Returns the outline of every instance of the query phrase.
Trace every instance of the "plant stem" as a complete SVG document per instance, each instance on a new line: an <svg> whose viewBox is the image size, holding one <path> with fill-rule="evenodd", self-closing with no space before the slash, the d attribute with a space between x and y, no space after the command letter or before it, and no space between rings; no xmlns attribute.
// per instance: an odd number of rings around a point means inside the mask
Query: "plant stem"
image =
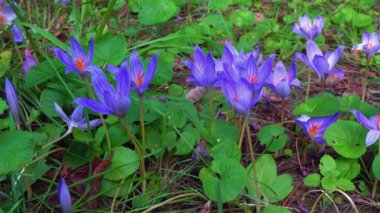
<svg viewBox="0 0 380 213"><path fill-rule="evenodd" d="M210 118L213 120L215 117L213 107L212 97L211 94L211 90L209 90L207 91L208 95L208 102L210 110Z"/></svg>
<svg viewBox="0 0 380 213"><path fill-rule="evenodd" d="M141 128L142 140L141 155L144 157L145 156L146 146L146 142L145 127L144 110L143 95L140 95L140 122ZM143 191L145 191L146 185L146 181L143 181ZM141 163L144 164L144 166L143 166L145 169L145 163L144 158L143 159ZM145 175L144 176L145 178Z"/></svg>
<svg viewBox="0 0 380 213"><path fill-rule="evenodd" d="M284 99L281 99L281 122L282 126L284 122L285 110L285 103Z"/></svg>
<svg viewBox="0 0 380 213"><path fill-rule="evenodd" d="M375 176L375 180L372 192L371 198L374 199L376 195L377 188L378 182L379 182L377 178ZM380 155L380 140L379 138L378 147L378 155Z"/></svg>
<svg viewBox="0 0 380 213"><path fill-rule="evenodd" d="M107 142L108 148L109 153L111 154L112 147L111 146L111 142L107 125L102 114L99 113L99 116L101 120L105 133ZM89 82L87 76L83 77L83 78L86 84L87 89L89 94L92 99L95 99L95 95L92 90Z"/></svg>
<svg viewBox="0 0 380 213"><path fill-rule="evenodd" d="M305 101L308 100L310 91L310 87L311 77L311 71L310 68L308 74L307 87Z"/></svg>
<svg viewBox="0 0 380 213"><path fill-rule="evenodd" d="M245 124L247 120L245 119L244 118L243 125L241 127L241 131L240 135L239 144L238 142L239 150L241 148L245 132L245 130L246 124Z"/></svg>
<svg viewBox="0 0 380 213"><path fill-rule="evenodd" d="M116 0L110 0L107 8L107 11L100 25L96 34L95 39L99 39L102 35L106 24L109 20L110 18L110 16L113 10L113 8L116 2Z"/></svg>
<svg viewBox="0 0 380 213"><path fill-rule="evenodd" d="M136 138L135 138L130 129L125 118L126 117L121 117L123 118L120 118L121 123L129 136L131 141L133 144L138 155L139 155L140 163L140 167L141 173L144 178L146 177L146 174L144 160L144 156L143 156ZM146 180L145 178L142 184L142 189L143 193L145 192L146 188Z"/></svg>
<svg viewBox="0 0 380 213"><path fill-rule="evenodd" d="M42 146L42 148L45 148L49 146L54 144L55 143L61 140L70 134L71 134L72 131L69 129L65 134L51 142L48 143Z"/></svg>
<svg viewBox="0 0 380 213"><path fill-rule="evenodd" d="M367 80L367 74L369 71L369 65L370 59L371 58L367 57L366 62L366 71L364 72L364 76L362 84L362 94L361 101L364 101L365 99L366 94Z"/></svg>

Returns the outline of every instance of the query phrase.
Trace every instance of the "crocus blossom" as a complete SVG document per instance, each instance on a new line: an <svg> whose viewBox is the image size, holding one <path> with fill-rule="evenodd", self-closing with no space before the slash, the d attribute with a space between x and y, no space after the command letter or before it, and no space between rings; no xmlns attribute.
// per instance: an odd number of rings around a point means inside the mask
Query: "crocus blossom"
<svg viewBox="0 0 380 213"><path fill-rule="evenodd" d="M281 60L276 65L274 69L274 72L269 75L267 82L268 87L275 93L283 99L284 99L290 95L291 90L291 86L295 86L300 87L301 85L300 81L296 78L296 66L294 62L292 63L290 67L289 72L286 71L286 68Z"/></svg>
<svg viewBox="0 0 380 213"><path fill-rule="evenodd" d="M380 137L380 117L379 115L375 115L370 118L369 119L364 116L361 112L357 110L352 110L354 111L351 111L355 116L361 125L362 125L366 128L370 130L369 131L366 136L366 145L367 147L371 145L377 141Z"/></svg>
<svg viewBox="0 0 380 213"><path fill-rule="evenodd" d="M377 33L376 32L372 33L364 32L362 36L362 42L356 45L352 48L353 51L357 51L361 52L363 51L369 56L367 57L371 57L377 53L380 52L380 35Z"/></svg>
<svg viewBox="0 0 380 213"><path fill-rule="evenodd" d="M302 36L306 39L309 40L313 40L320 34L321 34L323 28L325 24L323 17L319 16L315 17L313 21L311 20L309 16L305 14L304 16L299 17L299 23L294 23L292 27L293 31L298 34Z"/></svg>
<svg viewBox="0 0 380 213"><path fill-rule="evenodd" d="M237 111L245 115L246 116L248 116L251 110L261 98L263 92L263 88L262 87L256 90L247 82L243 80L240 80L242 81L235 83L237 82L227 80L223 80L221 86L222 91L227 100L232 107Z"/></svg>
<svg viewBox="0 0 380 213"><path fill-rule="evenodd" d="M115 75L116 87L116 91L108 81L105 75L99 67L93 66L90 67L90 71L92 72L92 83L96 94L100 102L91 99L85 98L77 98L73 102L84 106L92 110L101 114L110 114L114 115L118 117L124 117L130 106L130 92L131 82L129 76L127 72L127 65L125 61L121 65L119 72Z"/></svg>
<svg viewBox="0 0 380 213"><path fill-rule="evenodd" d="M14 86L8 78L6 78L5 81L5 91L6 99L15 122L17 127L20 127L19 105L18 101L18 97L15 89Z"/></svg>
<svg viewBox="0 0 380 213"><path fill-rule="evenodd" d="M332 74L338 75L339 79L343 79L344 73L340 70L333 69L334 67L341 56L342 52L345 47L340 45L335 51L327 52L324 55L316 43L312 40L308 40L306 50L306 56L301 53L296 53L295 56L296 59L300 59L304 63L312 70L317 73L320 79L326 79L327 75Z"/></svg>
<svg viewBox="0 0 380 213"><path fill-rule="evenodd" d="M193 151L192 157L194 160L198 162L200 159L200 157L202 157L208 160L210 159L210 156L207 150L207 146L206 148L207 143L203 140L201 140L199 144L196 146L195 151L194 153Z"/></svg>
<svg viewBox="0 0 380 213"><path fill-rule="evenodd" d="M63 178L61 178L59 182L58 189L58 198L62 209L62 213L69 213L71 212L72 204L70 192L68 186Z"/></svg>
<svg viewBox="0 0 380 213"><path fill-rule="evenodd" d="M29 48L25 49L25 56L23 66L23 73L25 76L30 69L31 68L37 65L37 63L35 59L31 53Z"/></svg>
<svg viewBox="0 0 380 213"><path fill-rule="evenodd" d="M69 2L69 0L54 0L54 4L55 3L61 2L61 5L64 6L68 4Z"/></svg>
<svg viewBox="0 0 380 213"><path fill-rule="evenodd" d="M296 118L296 122L303 130L304 134L308 136L312 141L319 143L325 143L324 134L326 129L332 124L336 122L339 116L339 113L338 113L328 116L316 117L312 117L312 118L305 115L303 115L297 119Z"/></svg>
<svg viewBox="0 0 380 213"><path fill-rule="evenodd" d="M86 55L84 50L77 40L72 37L70 38L71 42L70 48L72 53L66 52L58 48L54 47L53 50L59 59L66 67L66 73L75 72L82 76L90 71L89 67L91 66L93 57L94 49L94 38L91 38L90 42L89 43L89 47L88 54Z"/></svg>
<svg viewBox="0 0 380 213"><path fill-rule="evenodd" d="M13 38L14 42L19 43L21 43L25 40L24 39L22 32L17 25L13 25L11 29L11 33L13 34Z"/></svg>
<svg viewBox="0 0 380 213"><path fill-rule="evenodd" d="M200 86L210 88L214 87L217 79L217 73L215 67L215 63L213 58L211 54L209 52L206 56L198 45L196 45L194 51L194 62L189 60L185 60L181 62L188 67L192 75L187 80L193 84L195 86Z"/></svg>
<svg viewBox="0 0 380 213"><path fill-rule="evenodd" d="M130 57L129 68L128 72L131 80L132 82L132 87L138 94L142 95L147 89L155 74L157 65L157 54L154 55L147 65L146 71L144 74L144 67L138 55L135 51L133 51Z"/></svg>
<svg viewBox="0 0 380 213"><path fill-rule="evenodd" d="M16 19L17 16L16 15L10 6L7 4L2 0L0 0L0 25L10 25L14 19Z"/></svg>
<svg viewBox="0 0 380 213"><path fill-rule="evenodd" d="M72 132L73 128L78 128L83 130L87 130L88 128L85 118L83 116L83 106L78 106L69 117L65 114L59 105L55 102L54 101L54 106L56 111L63 121L67 124L68 128L68 132ZM101 120L99 119L95 119L90 121L89 122L89 128L94 128L101 124Z"/></svg>

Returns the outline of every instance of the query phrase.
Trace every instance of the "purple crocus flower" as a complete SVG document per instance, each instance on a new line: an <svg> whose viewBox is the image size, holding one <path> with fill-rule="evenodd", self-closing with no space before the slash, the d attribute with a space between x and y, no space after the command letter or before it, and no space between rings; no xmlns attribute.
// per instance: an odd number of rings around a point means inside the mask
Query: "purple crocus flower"
<svg viewBox="0 0 380 213"><path fill-rule="evenodd" d="M333 69L334 67L341 56L342 52L345 47L340 45L335 51L327 52L324 55L316 43L312 40L308 40L306 50L307 55L306 56L301 53L296 53L295 56L296 59L300 59L303 62L312 70L317 73L320 79L326 79L327 75L331 74L335 74L342 80L345 74L340 70Z"/></svg>
<svg viewBox="0 0 380 213"><path fill-rule="evenodd" d="M55 3L61 2L61 5L64 6L68 4L70 0L54 0L54 4Z"/></svg>
<svg viewBox="0 0 380 213"><path fill-rule="evenodd" d="M196 146L195 151L192 155L192 157L197 163L200 159L200 157L202 157L206 159L207 160L211 159L210 158L210 156L207 150L207 146L206 148L207 143L203 140L201 140L199 144Z"/></svg>
<svg viewBox="0 0 380 213"><path fill-rule="evenodd" d="M296 120L296 122L303 130L304 134L308 136L312 141L319 143L325 143L324 134L326 129L332 124L336 122L339 116L339 113L337 113L329 116L315 117L311 118L305 115L303 115Z"/></svg>
<svg viewBox="0 0 380 213"><path fill-rule="evenodd" d="M256 90L247 82L243 80L239 81L241 82L236 82L228 80L223 80L221 86L222 91L227 100L232 107L239 112L245 115L246 116L248 116L251 110L261 98L263 92L263 88L262 87L257 90Z"/></svg>
<svg viewBox="0 0 380 213"><path fill-rule="evenodd" d="M292 27L293 31L298 34L302 36L306 39L309 40L313 40L320 34L321 34L323 28L325 24L323 17L319 16L315 17L313 21L309 18L309 16L305 14L304 16L299 17L299 25L298 23L294 23Z"/></svg>
<svg viewBox="0 0 380 213"><path fill-rule="evenodd" d="M13 25L11 29L11 33L13 34L13 38L14 42L19 43L21 43L25 40L24 39L22 32L17 25Z"/></svg>
<svg viewBox="0 0 380 213"><path fill-rule="evenodd" d="M352 48L353 51L357 51L361 52L363 51L367 53L368 57L371 57L377 53L380 52L380 44L379 39L380 41L380 36L378 33L374 32L372 33L364 32L362 36L362 42L356 45Z"/></svg>
<svg viewBox="0 0 380 213"><path fill-rule="evenodd" d="M70 41L71 39L71 44L70 46L71 50L71 54L62 50L58 48L54 47L53 50L59 59L66 67L66 74L74 71L75 72L82 76L90 71L89 68L91 66L93 57L94 49L94 38L92 37L89 43L89 48L87 56L86 55L84 50L77 40L71 36Z"/></svg>
<svg viewBox="0 0 380 213"><path fill-rule="evenodd" d="M360 112L358 110L355 110L351 111L355 116L361 125L370 130L367 134L366 139L366 145L367 147L371 145L377 141L380 137L380 117L379 115L375 115L368 119Z"/></svg>
<svg viewBox="0 0 380 213"><path fill-rule="evenodd" d="M56 111L63 121L67 124L68 128L68 132L72 132L73 128L78 128L83 130L87 130L88 128L85 118L83 116L83 106L79 105L73 112L69 117L65 114L59 105L55 102L54 101L54 106ZM89 121L89 128L94 128L100 125L102 120L98 119L94 119L94 120Z"/></svg>
<svg viewBox="0 0 380 213"><path fill-rule="evenodd" d="M0 0L0 25L10 25L14 19L16 19L17 16L16 15L10 6L7 4L2 0Z"/></svg>
<svg viewBox="0 0 380 213"><path fill-rule="evenodd" d="M188 67L192 75L192 76L187 79L187 81L191 82L194 86L199 86L211 88L217 86L215 85L217 78L217 73L215 67L215 63L213 58L211 54L209 52L206 56L198 45L196 45L194 51L194 62L187 60L182 61L182 63Z"/></svg>
<svg viewBox="0 0 380 213"><path fill-rule="evenodd" d="M142 95L147 89L155 74L157 65L157 55L156 53L148 63L147 68L145 74L144 71L144 67L138 55L135 51L133 51L130 57L129 68L128 72L130 76L130 78L132 82L132 88L140 95Z"/></svg>
<svg viewBox="0 0 380 213"><path fill-rule="evenodd" d="M26 49L25 50L25 55L23 67L23 74L26 75L30 68L31 68L37 65L37 63L35 59L31 53L29 48L28 48Z"/></svg>
<svg viewBox="0 0 380 213"><path fill-rule="evenodd" d="M71 212L72 204L70 192L68 186L62 177L59 182L58 189L58 199L59 199L62 210L62 213L69 213Z"/></svg>
<svg viewBox="0 0 380 213"><path fill-rule="evenodd" d="M300 82L296 77L296 66L294 62L291 65L288 73L282 61L279 61L276 65L274 69L274 72L269 75L267 82L268 87L275 93L283 99L284 99L290 95L291 90L291 86L294 86L301 87L301 83Z"/></svg>
<svg viewBox="0 0 380 213"><path fill-rule="evenodd" d="M17 127L19 130L20 124L19 108L18 97L16 91L13 84L11 82L7 77L5 80L5 91L6 99L8 104L14 120Z"/></svg>
<svg viewBox="0 0 380 213"><path fill-rule="evenodd" d="M127 65L125 61L121 65L119 72L115 75L116 85L116 91L108 81L105 75L99 67L95 66L91 66L90 70L92 73L92 83L96 94L100 102L91 99L85 98L77 98L73 102L84 106L92 110L101 114L110 114L114 115L118 117L124 117L130 106L130 92L131 82L129 76L127 72Z"/></svg>

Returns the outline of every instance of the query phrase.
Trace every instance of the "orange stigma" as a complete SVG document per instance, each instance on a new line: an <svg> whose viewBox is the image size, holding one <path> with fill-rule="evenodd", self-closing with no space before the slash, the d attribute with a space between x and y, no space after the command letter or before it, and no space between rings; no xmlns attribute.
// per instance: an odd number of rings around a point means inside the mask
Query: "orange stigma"
<svg viewBox="0 0 380 213"><path fill-rule="evenodd" d="M75 63L74 61L76 67L81 71L84 71L85 67L85 63L84 58L80 58L76 60L75 59Z"/></svg>
<svg viewBox="0 0 380 213"><path fill-rule="evenodd" d="M311 128L309 130L309 134L312 138L313 137L316 135L319 128L318 125L314 124L313 124Z"/></svg>
<svg viewBox="0 0 380 213"><path fill-rule="evenodd" d="M134 81L136 86L141 86L143 83L143 75L140 71L136 76Z"/></svg>
<svg viewBox="0 0 380 213"><path fill-rule="evenodd" d="M5 17L2 15L0 15L0 24L5 24Z"/></svg>
<svg viewBox="0 0 380 213"><path fill-rule="evenodd" d="M248 77L250 82L252 83L256 83L257 81L257 77L252 75L249 75Z"/></svg>
<svg viewBox="0 0 380 213"><path fill-rule="evenodd" d="M375 118L378 126L378 129L380 129L380 116L377 115Z"/></svg>

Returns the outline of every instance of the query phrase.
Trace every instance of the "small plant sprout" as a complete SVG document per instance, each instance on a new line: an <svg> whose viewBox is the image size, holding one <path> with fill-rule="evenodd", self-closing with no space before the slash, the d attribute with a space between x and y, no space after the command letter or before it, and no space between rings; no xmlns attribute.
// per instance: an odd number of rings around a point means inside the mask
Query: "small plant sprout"
<svg viewBox="0 0 380 213"><path fill-rule="evenodd" d="M92 65L92 61L94 52L94 38L91 38L89 44L89 48L87 56L82 46L80 44L75 38L72 37L70 38L71 42L70 48L72 53L66 52L56 47L53 48L53 50L59 59L66 67L66 74L71 72L75 72L81 76L82 77L86 76L84 75L88 73L92 70L88 68Z"/></svg>
<svg viewBox="0 0 380 213"><path fill-rule="evenodd" d="M316 117L312 117L312 118L305 115L303 115L297 119L296 118L296 123L301 127L305 135L309 137L311 140L320 144L324 144L326 141L324 138L324 133L327 128L332 124L336 122L339 116L339 113L338 113L328 116Z"/></svg>
<svg viewBox="0 0 380 213"><path fill-rule="evenodd" d="M62 209L62 213L71 213L72 206L72 202L70 192L68 186L63 178L61 178L59 182L58 189L58 198Z"/></svg>
<svg viewBox="0 0 380 213"><path fill-rule="evenodd" d="M292 27L293 31L308 40L313 40L319 35L320 35L324 27L325 23L324 18L320 16L315 17L312 21L309 16L306 14L303 16L299 17L299 23L294 23Z"/></svg>

